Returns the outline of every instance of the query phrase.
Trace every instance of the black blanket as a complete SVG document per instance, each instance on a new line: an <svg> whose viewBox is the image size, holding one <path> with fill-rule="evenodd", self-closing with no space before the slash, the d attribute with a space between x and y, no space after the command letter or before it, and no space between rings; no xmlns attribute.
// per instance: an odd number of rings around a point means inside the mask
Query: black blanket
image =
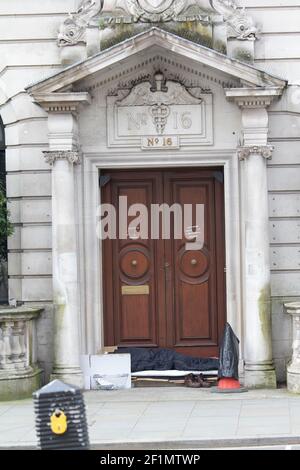
<svg viewBox="0 0 300 470"><path fill-rule="evenodd" d="M151 370L157 370L161 371L166 370L197 371L205 371L218 370L219 366L219 360L214 358L200 358L190 357L176 352L172 350L159 348L119 348L114 352L119 354L126 353L131 355L131 368L132 372L137 372Z"/></svg>

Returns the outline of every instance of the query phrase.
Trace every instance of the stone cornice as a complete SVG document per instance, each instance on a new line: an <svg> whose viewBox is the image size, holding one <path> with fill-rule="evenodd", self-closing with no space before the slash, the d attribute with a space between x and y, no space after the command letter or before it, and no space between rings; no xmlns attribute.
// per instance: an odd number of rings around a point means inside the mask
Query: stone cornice
<svg viewBox="0 0 300 470"><path fill-rule="evenodd" d="M273 101L281 96L283 92L283 87L271 87L269 88L243 88L229 89L225 90L226 96L229 101L234 101L239 107L244 108L265 108L271 105Z"/></svg>
<svg viewBox="0 0 300 470"><path fill-rule="evenodd" d="M46 112L68 113L72 113L77 112L79 106L91 103L91 98L88 92L81 92L77 93L71 92L66 92L62 93L49 93L33 94L34 101L44 108Z"/></svg>
<svg viewBox="0 0 300 470"><path fill-rule="evenodd" d="M70 86L74 83L84 79L88 76L100 72L121 62L132 55L140 53L144 54L146 50L155 46L159 48L163 51L176 51L179 57L185 57L186 60L191 59L193 62L202 64L212 69L215 69L255 87L264 87L260 90L267 90L271 87L278 87L279 90L283 90L287 82L269 74L257 70L249 65L236 60L231 59L215 51L191 42L167 32L154 27L150 30L139 34L133 38L129 38L123 42L101 52L79 63L75 64L52 76L26 88L28 92L34 95L36 94L56 92Z"/></svg>
<svg viewBox="0 0 300 470"><path fill-rule="evenodd" d="M239 147L238 150L238 156L240 161L245 160L249 158L252 154L260 155L264 158L267 159L271 159L273 153L274 147L270 145L265 145L267 146L247 146Z"/></svg>
<svg viewBox="0 0 300 470"><path fill-rule="evenodd" d="M45 151L43 152L46 163L53 165L58 160L67 160L69 163L74 164L80 164L81 160L81 154L80 152L76 150L72 151L60 150L61 151L56 150L58 151Z"/></svg>
<svg viewBox="0 0 300 470"><path fill-rule="evenodd" d="M22 307L8 307L0 308L0 320L1 322L16 321L28 321L39 316L44 310L43 308L33 308L21 306Z"/></svg>

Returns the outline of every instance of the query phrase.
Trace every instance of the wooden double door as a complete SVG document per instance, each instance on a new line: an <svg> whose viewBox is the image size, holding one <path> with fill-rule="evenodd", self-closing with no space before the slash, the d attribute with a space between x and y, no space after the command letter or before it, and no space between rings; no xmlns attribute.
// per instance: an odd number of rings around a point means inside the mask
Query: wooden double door
<svg viewBox="0 0 300 470"><path fill-rule="evenodd" d="M160 171L145 170L131 171L107 171L101 173L101 203L111 203L116 209L116 239L103 240L104 322L105 342L106 346L116 345L124 347L162 347L174 349L185 354L205 357L218 355L220 341L226 320L225 281L224 203L223 174L221 167L212 169L179 169ZM161 231L156 239L151 238L151 225L154 219L151 210L153 204L166 204L171 207L175 203L183 207L188 204L193 206L193 226L196 222L195 204L204 204L204 244L201 250L187 250L185 235L174 237L174 217L171 216L171 231L169 239L163 239ZM129 216L123 205L119 214L121 196L126 196L128 208L136 204L143 204L148 210L147 223L143 225L145 237L145 225L148 226L149 238L139 238L130 234L130 224L140 213ZM119 238L119 216L127 225L130 236Z"/></svg>

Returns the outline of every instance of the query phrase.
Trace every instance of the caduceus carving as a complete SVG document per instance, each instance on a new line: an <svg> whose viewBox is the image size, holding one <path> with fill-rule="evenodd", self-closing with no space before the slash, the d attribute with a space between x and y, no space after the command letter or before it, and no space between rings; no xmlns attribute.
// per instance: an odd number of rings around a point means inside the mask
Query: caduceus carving
<svg viewBox="0 0 300 470"><path fill-rule="evenodd" d="M176 105L193 105L202 103L202 98L199 98L192 95L181 83L169 80L166 81L164 76L161 72L157 72L154 76L154 83L144 82L134 86L126 97L121 100L116 102L116 105L120 107L135 106L147 106L154 125L158 135L162 135L166 127L171 110L169 106Z"/></svg>

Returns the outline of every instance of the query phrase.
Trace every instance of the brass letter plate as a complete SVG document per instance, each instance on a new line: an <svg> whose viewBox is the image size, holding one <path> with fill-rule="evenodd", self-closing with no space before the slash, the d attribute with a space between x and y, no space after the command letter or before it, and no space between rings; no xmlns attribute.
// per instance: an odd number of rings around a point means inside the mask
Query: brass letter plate
<svg viewBox="0 0 300 470"><path fill-rule="evenodd" d="M140 286L122 286L122 295L148 295L150 294L150 290L149 285L142 285Z"/></svg>

